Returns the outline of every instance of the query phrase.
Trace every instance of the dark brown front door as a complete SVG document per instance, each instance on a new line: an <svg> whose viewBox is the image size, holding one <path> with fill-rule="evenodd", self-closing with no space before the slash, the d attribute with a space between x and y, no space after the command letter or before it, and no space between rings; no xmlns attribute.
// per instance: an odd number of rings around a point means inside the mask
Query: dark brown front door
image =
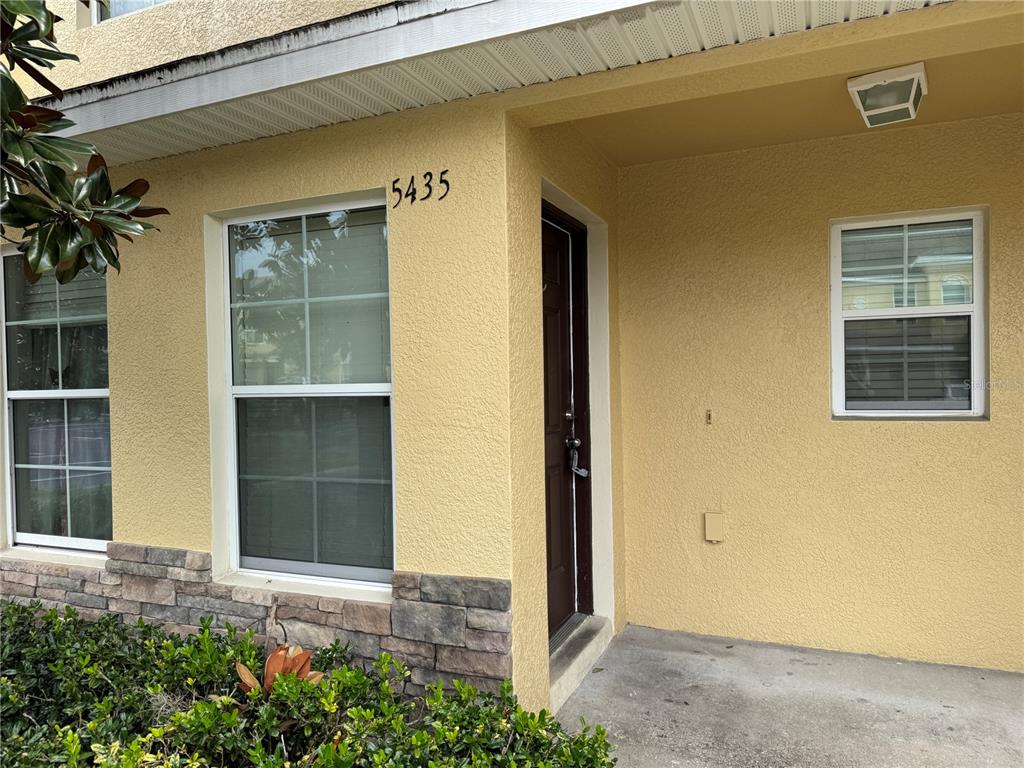
<svg viewBox="0 0 1024 768"><path fill-rule="evenodd" d="M553 634L575 613L592 613L589 459L589 393L586 324L586 230L579 223L545 204L542 222L543 322L545 382L545 444L549 634Z"/></svg>

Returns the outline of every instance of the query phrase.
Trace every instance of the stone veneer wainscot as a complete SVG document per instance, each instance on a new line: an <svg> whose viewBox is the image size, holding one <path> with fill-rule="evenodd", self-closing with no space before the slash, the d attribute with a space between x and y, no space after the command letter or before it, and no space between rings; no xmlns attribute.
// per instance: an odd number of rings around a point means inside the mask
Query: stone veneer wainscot
<svg viewBox="0 0 1024 768"><path fill-rule="evenodd" d="M417 690L428 684L460 678L484 690L496 690L502 679L511 676L511 584L506 580L400 572L393 574L393 604L378 603L221 584L213 580L210 553L113 542L107 545L105 567L72 566L6 556L0 560L0 597L25 604L38 599L46 608L72 605L83 618L94 620L107 613L119 614L127 621L142 620L163 625L169 632L194 633L203 617L211 617L216 629L229 623L242 629L250 628L269 644L287 641L317 648L337 640L350 644L353 655L363 663L385 651L412 669L410 689Z"/></svg>

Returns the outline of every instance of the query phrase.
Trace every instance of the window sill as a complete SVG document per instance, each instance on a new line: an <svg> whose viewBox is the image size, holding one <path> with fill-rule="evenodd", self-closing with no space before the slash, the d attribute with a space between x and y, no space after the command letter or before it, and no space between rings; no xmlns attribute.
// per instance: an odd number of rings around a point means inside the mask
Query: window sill
<svg viewBox="0 0 1024 768"><path fill-rule="evenodd" d="M882 422L953 422L957 423L968 422L988 422L992 419L987 415L974 415L970 414L958 415L951 414L947 415L939 414L894 414L890 415L868 414L832 414L831 421Z"/></svg>
<svg viewBox="0 0 1024 768"><path fill-rule="evenodd" d="M105 553L46 547L18 544L0 551L0 560L26 560L38 562L45 562L78 567L89 567L103 569L107 558Z"/></svg>
<svg viewBox="0 0 1024 768"><path fill-rule="evenodd" d="M214 579L215 583L226 585L295 593L321 597L332 597L348 600L389 604L392 602L392 588L390 584L378 584L308 576L300 576L278 573L242 569Z"/></svg>

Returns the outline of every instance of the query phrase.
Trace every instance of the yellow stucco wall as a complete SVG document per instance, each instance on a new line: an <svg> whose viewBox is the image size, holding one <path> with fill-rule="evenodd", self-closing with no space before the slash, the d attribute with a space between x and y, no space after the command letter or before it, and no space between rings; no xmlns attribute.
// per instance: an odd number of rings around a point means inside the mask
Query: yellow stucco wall
<svg viewBox="0 0 1024 768"><path fill-rule="evenodd" d="M808 78L827 64L838 72L936 55L949 43L978 45L984 33L962 34L953 22L927 35L901 15L486 97L115 169L122 182L141 174L152 182L151 202L171 208L158 233L123 247L125 272L110 279L109 308L115 540L210 549L212 517L223 514L212 499L203 216L216 212L383 187L396 177L449 167L453 188L447 201L389 210L396 452L397 568L513 579L515 680L525 704L537 707L547 702L539 239L540 178L547 178L609 223L616 627L630 622L807 645L1017 669L1024 667L1024 488L1024 386L1022 296L1022 126L1019 115L880 132L618 169L567 126L529 128L624 109ZM829 413L828 219L966 204L991 205L991 377L1011 384L993 390L991 422L832 422ZM58 39L89 62L87 76L57 70L64 85L91 81L342 13L371 3L269 3L256 15L249 0L220 2L233 25L192 13L204 27L114 41L116 21L72 34L68 21ZM704 544L700 514L725 512L728 538L721 545ZM954 5L922 12L922 25L969 15ZM203 0L175 0L146 14L182 14Z"/></svg>
<svg viewBox="0 0 1024 768"><path fill-rule="evenodd" d="M111 425L115 540L207 550L211 545L210 459L204 276L203 216L209 213L389 186L392 178L448 168L452 187L446 200L402 206L388 213L391 299L398 569L508 578L510 574L508 435L507 271L504 196L504 122L502 116L475 104L466 103L280 137L116 169L120 180L142 175L152 182L151 196L173 212L159 222L161 232L123 247L123 271L109 282Z"/></svg>
<svg viewBox="0 0 1024 768"><path fill-rule="evenodd" d="M46 74L59 86L65 89L96 82L271 35L284 31L387 4L387 0L170 0L138 13L115 17L95 25L89 23L89 11L77 0L46 0L47 7L63 19L54 29L60 49L79 55L80 63L61 63ZM26 79L22 85L32 97L42 95L43 89Z"/></svg>
<svg viewBox="0 0 1024 768"><path fill-rule="evenodd" d="M543 178L551 182L609 224L609 272L614 275L617 256L617 168L588 147L572 126L558 126L530 131L509 119L507 127L507 147L509 298L512 537L514 679L519 697L534 707L548 704L548 651L544 444L541 237L540 216ZM625 623L625 567L622 513L613 515L615 549L612 563L595 563L600 568L615 568L616 625L620 627ZM612 431L618 432L617 300L617 287L613 278L609 284L612 413ZM617 443L613 443L612 469L613 511L621 511L620 457Z"/></svg>
<svg viewBox="0 0 1024 768"><path fill-rule="evenodd" d="M1019 114L715 155L624 169L620 181L621 240L619 266L628 619L634 623L792 644L1017 670L1024 668L1024 296L1024 142L1024 123ZM834 421L830 417L829 219L976 204L991 206L989 266L991 421ZM715 545L703 542L702 512L725 513L726 541ZM705 409L713 410L713 425L704 424Z"/></svg>

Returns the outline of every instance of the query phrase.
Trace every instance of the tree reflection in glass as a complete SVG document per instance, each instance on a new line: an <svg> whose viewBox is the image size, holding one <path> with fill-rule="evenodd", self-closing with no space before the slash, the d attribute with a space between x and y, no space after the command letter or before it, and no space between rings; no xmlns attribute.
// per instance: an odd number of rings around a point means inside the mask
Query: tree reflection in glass
<svg viewBox="0 0 1024 768"><path fill-rule="evenodd" d="M254 222L231 226L230 239L232 323L235 352L235 384L270 385L313 383L359 383L389 381L389 322L387 296L386 228L383 208L350 212L342 210L307 216Z"/></svg>

